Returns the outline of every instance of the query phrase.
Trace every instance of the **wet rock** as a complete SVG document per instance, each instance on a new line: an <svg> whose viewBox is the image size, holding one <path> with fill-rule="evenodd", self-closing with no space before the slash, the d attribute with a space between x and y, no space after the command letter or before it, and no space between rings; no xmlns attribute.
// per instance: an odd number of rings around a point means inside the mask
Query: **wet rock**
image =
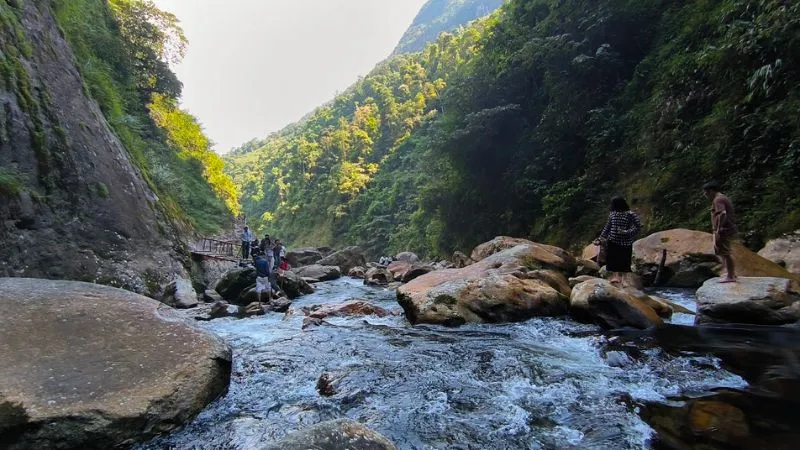
<svg viewBox="0 0 800 450"><path fill-rule="evenodd" d="M287 252L286 257L290 265L294 268L298 268L315 264L325 257L318 249L310 248L305 248L303 249L295 249Z"/></svg>
<svg viewBox="0 0 800 450"><path fill-rule="evenodd" d="M258 316L263 315L266 313L263 305L257 301L252 303L251 303L244 307L240 308L240 314L244 316Z"/></svg>
<svg viewBox="0 0 800 450"><path fill-rule="evenodd" d="M560 248L544 244L536 243L525 239L500 236L478 246L472 251L471 258L474 261L481 261L494 254L521 245L527 245L532 249L529 253L527 262L530 268L545 269L552 269L560 271L566 276L573 276L575 272L577 265L574 257L564 250Z"/></svg>
<svg viewBox="0 0 800 450"><path fill-rule="evenodd" d="M351 317L368 316L372 315L380 317L384 317L392 315L390 311L365 301L354 300L341 303L317 305L310 307L306 307L302 308L302 312L309 317L324 319L330 317Z"/></svg>
<svg viewBox="0 0 800 450"><path fill-rule="evenodd" d="M593 276L583 275L581 276L580 276L569 278L569 283L570 287L573 287L581 283L600 278Z"/></svg>
<svg viewBox="0 0 800 450"><path fill-rule="evenodd" d="M697 292L698 315L696 319L696 323L737 323L750 324L777 325L797 322L800 318L800 294L793 284L791 280L780 278L754 278L740 277L738 283L719 283L719 278L708 280Z"/></svg>
<svg viewBox="0 0 800 450"><path fill-rule="evenodd" d="M568 305L568 296L551 286L553 279L544 271L535 270L540 259L557 264L560 258L537 244L531 243L517 246L492 255L479 262L461 269L449 269L428 273L397 289L398 300L411 323L430 323L454 326L469 322L498 322L521 321L537 316L552 316L566 314ZM568 287L567 281L562 276L564 286Z"/></svg>
<svg viewBox="0 0 800 450"><path fill-rule="evenodd" d="M721 275L723 268L713 251L713 239L710 233L683 229L674 229L653 234L634 243L634 264L636 273L641 274L647 284L652 284L661 259L663 249L668 250L664 271L662 271L662 284L668 286L694 288L701 286L706 280ZM797 278L775 263L756 254L736 241L732 248L732 255L736 263L737 274L741 276L760 277Z"/></svg>
<svg viewBox="0 0 800 450"><path fill-rule="evenodd" d="M414 253L410 252L400 252L395 257L395 261L406 262L411 264L418 263L420 260L418 256Z"/></svg>
<svg viewBox="0 0 800 450"><path fill-rule="evenodd" d="M373 267L366 272L364 280L364 284L368 285L377 286L383 286L387 285L394 280L394 276L388 269L381 267Z"/></svg>
<svg viewBox="0 0 800 450"><path fill-rule="evenodd" d="M595 261L583 259L577 260L577 268L575 274L576 277L581 276L588 276L597 277L600 272L600 267Z"/></svg>
<svg viewBox="0 0 800 450"><path fill-rule="evenodd" d="M309 278L318 281L318 282L335 280L341 277L341 272L338 266L323 266L316 264L314 264L298 268L293 268L292 272L303 278Z"/></svg>
<svg viewBox="0 0 800 450"><path fill-rule="evenodd" d="M318 379L316 387L318 392L321 396L329 397L336 394L336 390L334 387L332 377L327 373L322 373Z"/></svg>
<svg viewBox="0 0 800 450"><path fill-rule="evenodd" d="M222 296L217 293L216 291L210 290L206 290L203 294L203 301L209 303L214 303L219 301L223 301L223 300Z"/></svg>
<svg viewBox="0 0 800 450"><path fill-rule="evenodd" d="M190 281L185 279L179 278L171 282L164 288L164 292L162 298L162 302L168 305L176 308L185 309L196 307L198 304L198 297Z"/></svg>
<svg viewBox="0 0 800 450"><path fill-rule="evenodd" d="M359 423L348 419L340 419L332 421L323 422L308 428L295 432L278 442L264 447L260 450L306 450L310 449L321 450L395 450L395 446L383 436Z"/></svg>
<svg viewBox="0 0 800 450"><path fill-rule="evenodd" d="M292 303L291 300L285 297L281 297L274 299L269 303L268 307L270 311L280 313L287 312Z"/></svg>
<svg viewBox="0 0 800 450"><path fill-rule="evenodd" d="M243 291L236 299L230 302L234 304L240 306L245 306L255 302L259 301L259 297L256 291L255 284L253 284Z"/></svg>
<svg viewBox="0 0 800 450"><path fill-rule="evenodd" d="M338 266L342 272L348 272L354 267L367 265L365 256L362 250L358 247L352 246L354 247L349 247L325 257L317 263L320 265L327 266Z"/></svg>
<svg viewBox="0 0 800 450"><path fill-rule="evenodd" d="M671 304L667 301L658 297L649 295L637 289L629 288L624 290L654 310L660 318L668 319L672 317L674 310Z"/></svg>
<svg viewBox="0 0 800 450"><path fill-rule="evenodd" d="M277 281L278 285L283 292L285 292L289 299L294 299L303 295L314 293L314 288L300 277L292 271L284 271L277 275Z"/></svg>
<svg viewBox="0 0 800 450"><path fill-rule="evenodd" d="M570 311L577 320L597 324L605 328L631 327L643 329L662 324L662 320L653 309L636 297L604 280L597 279L588 281L577 285L573 288L570 303Z"/></svg>
<svg viewBox="0 0 800 450"><path fill-rule="evenodd" d="M787 271L796 275L800 275L800 230L777 239L770 240L763 249L758 252L759 255L787 269Z"/></svg>
<svg viewBox="0 0 800 450"><path fill-rule="evenodd" d="M470 258L470 257L463 253L459 251L455 251L451 259L454 266L454 268L463 268L475 262Z"/></svg>
<svg viewBox="0 0 800 450"><path fill-rule="evenodd" d="M327 323L322 319L311 317L305 317L302 324L301 329L304 330L321 325Z"/></svg>
<svg viewBox="0 0 800 450"><path fill-rule="evenodd" d="M213 304L209 314L211 319L214 319L228 317L234 317L238 316L239 312L239 306L231 305L224 301L218 301Z"/></svg>
<svg viewBox="0 0 800 450"><path fill-rule="evenodd" d="M348 277L360 279L364 278L366 274L366 268L361 266L356 267L352 268L348 271Z"/></svg>
<svg viewBox="0 0 800 450"><path fill-rule="evenodd" d="M173 317L174 311L151 299L118 289L87 283L17 278L0 280L0 301L6 308L0 319L0 377L3 381L3 392L0 396L0 414L3 446L13 448L107 448L126 447L174 429L187 421L227 389L231 367L230 348L211 334ZM16 412L10 422L5 412L14 407Z"/></svg>
<svg viewBox="0 0 800 450"><path fill-rule="evenodd" d="M221 295L224 300L230 301L235 300L241 295L243 291L250 287L254 286L255 282L255 269L251 267L245 268L237 268L226 273L217 283L214 290Z"/></svg>

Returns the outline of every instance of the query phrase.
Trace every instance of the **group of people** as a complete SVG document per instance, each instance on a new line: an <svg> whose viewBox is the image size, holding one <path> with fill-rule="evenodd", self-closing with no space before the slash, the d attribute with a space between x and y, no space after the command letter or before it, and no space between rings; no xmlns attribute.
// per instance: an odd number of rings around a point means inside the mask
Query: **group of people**
<svg viewBox="0 0 800 450"><path fill-rule="evenodd" d="M241 251L243 260L252 257L254 266L256 270L256 291L259 297L259 302L263 302L264 295L269 301L275 293L280 291L277 281L279 275L290 268L286 255L286 249L279 239L272 239L269 234L265 234L264 238L259 241L249 227L245 226L241 238Z"/></svg>
<svg viewBox="0 0 800 450"><path fill-rule="evenodd" d="M633 243L643 227L637 214L631 210L625 199L620 196L612 198L608 220L599 237L593 243L601 247L600 254L604 252L606 268L611 273L610 282L615 284L621 283L623 274L631 272ZM726 272L726 277L720 282L725 283L737 282L735 265L731 255L732 242L736 238L737 230L733 206L729 198L721 192L720 185L714 182L709 182L702 187L703 195L712 202L711 213L713 236L714 252L723 262Z"/></svg>

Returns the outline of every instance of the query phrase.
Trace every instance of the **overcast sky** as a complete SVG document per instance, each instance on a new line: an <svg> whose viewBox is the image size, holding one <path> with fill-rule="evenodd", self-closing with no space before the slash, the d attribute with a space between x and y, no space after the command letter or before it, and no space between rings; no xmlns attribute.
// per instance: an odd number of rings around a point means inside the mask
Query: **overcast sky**
<svg viewBox="0 0 800 450"><path fill-rule="evenodd" d="M350 85L389 55L426 0L154 0L159 7L175 14L180 20L190 44L184 61L174 69L183 83L183 105L202 122L217 151L223 153L253 138L261 138L297 120Z"/></svg>

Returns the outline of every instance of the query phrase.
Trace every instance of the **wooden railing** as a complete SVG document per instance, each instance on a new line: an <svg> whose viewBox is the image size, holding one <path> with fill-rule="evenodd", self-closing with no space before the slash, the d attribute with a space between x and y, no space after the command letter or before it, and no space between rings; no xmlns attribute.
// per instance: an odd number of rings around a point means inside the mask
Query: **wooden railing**
<svg viewBox="0 0 800 450"><path fill-rule="evenodd" d="M237 260L240 256L240 243L233 241L225 241L209 238L204 238L195 243L195 244L191 250L194 253L215 258Z"/></svg>

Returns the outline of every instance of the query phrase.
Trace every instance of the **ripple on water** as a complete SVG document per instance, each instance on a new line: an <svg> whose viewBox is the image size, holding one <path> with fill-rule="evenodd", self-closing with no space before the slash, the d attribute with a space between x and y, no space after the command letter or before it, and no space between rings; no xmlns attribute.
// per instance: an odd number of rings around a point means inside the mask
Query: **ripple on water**
<svg viewBox="0 0 800 450"><path fill-rule="evenodd" d="M638 418L637 400L660 400L683 391L701 392L717 386L743 387L743 380L721 369L714 358L673 357L655 349L644 350L634 358L617 358L611 366L601 350L606 339L596 328L560 319L535 319L521 324L469 325L455 329L432 326L410 327L402 317L332 318L325 325L301 331L302 316L273 314L246 320L221 319L203 325L229 342L234 349L234 369L229 394L213 404L183 429L139 448L143 449L178 448L209 449L248 449L319 421L347 417L361 421L392 439L400 449L521 449L588 448L631 449L646 448L651 429ZM368 288L348 279L322 284L316 293L297 300L294 307L340 302L353 298L366 299L386 308L398 310L393 291ZM322 373L330 374L336 393L329 397L320 396L315 384Z"/></svg>

